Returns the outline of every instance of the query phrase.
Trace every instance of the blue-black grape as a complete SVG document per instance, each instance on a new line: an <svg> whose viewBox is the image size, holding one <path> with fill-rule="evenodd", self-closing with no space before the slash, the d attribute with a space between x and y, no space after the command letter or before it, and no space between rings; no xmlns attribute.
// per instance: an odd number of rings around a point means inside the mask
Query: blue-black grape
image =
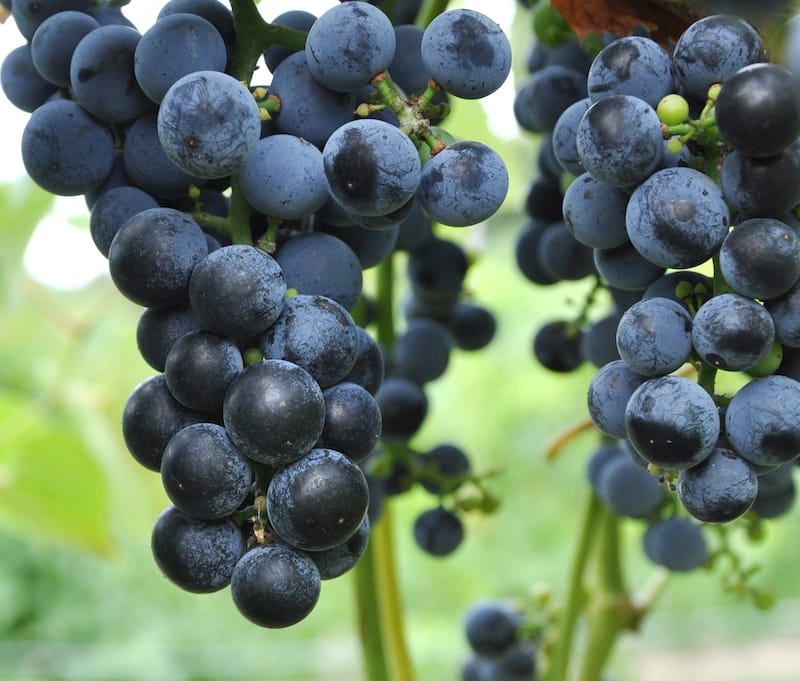
<svg viewBox="0 0 800 681"><path fill-rule="evenodd" d="M501 27L484 14L468 9L456 9L442 12L425 29L421 47L422 59L431 75L446 91L458 97L473 99L486 97L501 86L510 72L511 64L511 46Z"/></svg>
<svg viewBox="0 0 800 681"><path fill-rule="evenodd" d="M109 123L125 123L135 119L154 108L153 102L143 93L136 80L134 72L134 53L140 38L138 31L127 26L111 25L100 27L86 34L75 47L70 63L70 91L79 104L96 117Z"/></svg>
<svg viewBox="0 0 800 681"><path fill-rule="evenodd" d="M585 76L574 69L553 63L531 74L518 88L514 102L514 114L517 121L523 129L533 132L547 132L554 131L561 116L568 108L586 96L586 87Z"/></svg>
<svg viewBox="0 0 800 681"><path fill-rule="evenodd" d="M127 129L123 149L123 161L129 184L133 184L158 199L173 199L186 196L191 185L200 186L206 181L182 170L171 161L164 151L159 139L157 125L157 114L149 113L140 117Z"/></svg>
<svg viewBox="0 0 800 681"><path fill-rule="evenodd" d="M619 438L626 438L625 412L627 403L635 390L645 382L646 378L630 369L622 359L610 362L599 369L590 382L587 397L589 415L598 430L612 437Z"/></svg>
<svg viewBox="0 0 800 681"><path fill-rule="evenodd" d="M582 332L574 323L560 320L544 323L536 332L533 341L533 353L538 362L546 368L554 372L565 373L573 371L583 363L583 358L580 347Z"/></svg>
<svg viewBox="0 0 800 681"><path fill-rule="evenodd" d="M193 331L179 337L170 349L165 362L165 375L171 394L182 404L191 409L216 413L220 413L227 389L233 379L244 367L242 355L239 349L231 340L207 331Z"/></svg>
<svg viewBox="0 0 800 681"><path fill-rule="evenodd" d="M497 326L496 318L492 312L486 308L472 303L460 302L452 309L452 315L448 321L447 325L452 334L455 345L461 350L478 350L484 348L491 341L495 334Z"/></svg>
<svg viewBox="0 0 800 681"><path fill-rule="evenodd" d="M730 521L744 514L752 505L756 498L759 486L757 476L749 464L730 449L716 447L706 460L695 466L680 472L678 479L677 491L680 501L693 517L701 521L718 523Z"/></svg>
<svg viewBox="0 0 800 681"><path fill-rule="evenodd" d="M107 258L111 242L116 234L125 222L134 215L144 210L160 207L158 202L151 196L142 190L132 186L123 185L109 189L100 196L92 208L90 219L90 232L93 240L99 251Z"/></svg>
<svg viewBox="0 0 800 681"><path fill-rule="evenodd" d="M767 218L761 219L754 218L740 222L725 238L719 251L719 262L721 271L725 280L735 292L747 297L765 300L778 297L789 290L800 279L800 236L791 228L781 221Z"/></svg>
<svg viewBox="0 0 800 681"><path fill-rule="evenodd" d="M88 10L92 0L49 0L45 2L28 2L20 0L13 4L11 11L16 25L26 40L30 41L38 27L48 18L60 12L70 10L83 12Z"/></svg>
<svg viewBox="0 0 800 681"><path fill-rule="evenodd" d="M188 303L166 308L148 308L144 310L137 325L136 334L137 347L142 357L148 365L160 372L164 371L168 353L173 344L184 334L201 328Z"/></svg>
<svg viewBox="0 0 800 681"><path fill-rule="evenodd" d="M394 57L396 44L394 29L390 20L381 10L368 4L349 1L335 6L321 15L309 30L305 49L309 70L316 80L332 90L343 92L353 92L368 84L373 77L387 68Z"/></svg>
<svg viewBox="0 0 800 681"><path fill-rule="evenodd" d="M577 149L576 136L577 129L581 119L592 103L588 97L584 97L567 107L558 118L553 130L552 147L555 156L562 169L577 176L585 172L582 161Z"/></svg>
<svg viewBox="0 0 800 681"><path fill-rule="evenodd" d="M616 343L616 331L621 315L615 311L593 322L584 329L581 337L580 350L584 360L590 362L599 368L612 361L620 359Z"/></svg>
<svg viewBox="0 0 800 681"><path fill-rule="evenodd" d="M231 594L238 611L251 622L267 628L284 628L297 623L309 615L318 601L321 588L319 571L311 558L306 554L280 542L255 546L249 550L237 563L231 577Z"/></svg>
<svg viewBox="0 0 800 681"><path fill-rule="evenodd" d="M209 418L204 414L184 407L170 394L164 375L157 375L146 379L136 386L127 399L122 415L122 433L127 448L136 461L146 468L159 472L164 449L172 437L180 430L192 424L206 422Z"/></svg>
<svg viewBox="0 0 800 681"><path fill-rule="evenodd" d="M572 235L564 222L560 220L549 225L543 232L537 243L537 256L541 268L556 281L567 280L573 281L582 279L594 273L594 254L592 249L579 241Z"/></svg>
<svg viewBox="0 0 800 681"><path fill-rule="evenodd" d="M618 516L633 518L645 518L655 513L666 499L665 489L659 482L657 477L638 465L629 456L618 456L607 462L598 473L595 489L597 496Z"/></svg>
<svg viewBox="0 0 800 681"><path fill-rule="evenodd" d="M192 309L203 328L223 336L241 338L255 337L264 332L279 316L283 307L286 290L286 282L282 271L275 259L260 249L245 245L231 245L213 251L194 268L189 285L188 294Z"/></svg>
<svg viewBox="0 0 800 681"><path fill-rule="evenodd" d="M376 446L381 434L381 415L380 408L371 393L359 384L342 381L322 391L325 402L325 414L324 427L318 443L319 447L331 449L343 453L355 462L362 462Z"/></svg>
<svg viewBox="0 0 800 681"><path fill-rule="evenodd" d="M656 297L636 302L623 314L616 332L616 343L621 358L636 372L646 376L664 375L673 372L688 360L692 350L692 319L684 306L670 299Z"/></svg>
<svg viewBox="0 0 800 681"><path fill-rule="evenodd" d="M797 282L785 293L777 298L767 301L765 305L772 317L775 327L777 341L786 346L793 348L800 347L800 282Z"/></svg>
<svg viewBox="0 0 800 681"><path fill-rule="evenodd" d="M407 135L388 123L372 118L353 121L338 128L328 139L323 150L323 163L331 194L347 211L366 216L381 216L396 210L412 199L420 180L420 161L416 148Z"/></svg>
<svg viewBox="0 0 800 681"><path fill-rule="evenodd" d="M390 376L385 379L375 396L381 410L383 438L391 440L402 441L410 439L420 428L428 412L428 400L422 388L411 380L400 377Z"/></svg>
<svg viewBox="0 0 800 681"><path fill-rule="evenodd" d="M613 41L599 52L591 64L587 77L587 88L590 99L594 102L611 95L630 95L640 98L655 108L661 99L673 91L672 61L669 53L655 41L643 36L625 36Z"/></svg>
<svg viewBox="0 0 800 681"><path fill-rule="evenodd" d="M326 224L315 218L314 225L315 230L337 237L349 247L357 257L362 271L379 265L395 250L400 231L400 225L396 224L384 229L375 229L356 224L352 224L345 226L334 226Z"/></svg>
<svg viewBox="0 0 800 681"><path fill-rule="evenodd" d="M624 291L642 291L646 289L664 274L666 268L652 262L639 253L629 240L620 246L608 249L594 249L593 258L597 272L609 286Z"/></svg>
<svg viewBox="0 0 800 681"><path fill-rule="evenodd" d="M250 490L253 479L253 473L250 463L234 446L223 427L212 423L201 423L188 426L179 431L169 442L164 451L161 467L161 476L165 491L173 504L185 514L193 518L209 520L230 516L242 504Z"/></svg>
<svg viewBox="0 0 800 681"><path fill-rule="evenodd" d="M521 612L507 603L490 601L477 604L466 613L464 620L464 628L467 641L474 652L480 655L492 657L501 654L512 646L517 640L518 629L521 622Z"/></svg>
<svg viewBox="0 0 800 681"><path fill-rule="evenodd" d="M715 120L722 139L730 145L748 156L765 157L777 154L794 142L800 133L800 92L797 87L795 77L789 70L780 64L762 62L748 65L731 75L724 83L719 93L715 106ZM757 126L752 125L752 121L759 121Z"/></svg>
<svg viewBox="0 0 800 681"><path fill-rule="evenodd" d="M352 310L361 296L363 280L361 267L357 256L345 242L335 236L322 232L296 234L278 247L275 257L283 272L288 287L295 289L299 294L322 295L334 300L348 310Z"/></svg>
<svg viewBox="0 0 800 681"><path fill-rule="evenodd" d="M796 142L780 152L770 157L751 157L737 150L727 154L721 168L720 177L722 189L726 198L742 220L753 217L772 217L780 219L796 205L800 202L800 143Z"/></svg>
<svg viewBox="0 0 800 681"><path fill-rule="evenodd" d="M606 249L621 246L629 240L625 225L625 218L628 196L623 190L598 181L588 173L583 173L572 182L564 194L562 205L564 222L572 235L580 242L592 248Z"/></svg>
<svg viewBox="0 0 800 681"><path fill-rule="evenodd" d="M50 100L33 111L23 131L21 154L26 171L30 178L48 192L58 195L78 195L97 189L106 179L111 171L114 159L114 140L110 130L73 100Z"/></svg>
<svg viewBox="0 0 800 681"><path fill-rule="evenodd" d="M151 28L141 36L134 53L134 70L139 87L152 100L157 103L161 102L169 88L178 80L191 73L203 71L225 71L227 59L226 46L218 30L206 19L196 14L176 13L160 17Z"/></svg>
<svg viewBox="0 0 800 681"><path fill-rule="evenodd" d="M424 552L437 557L441 557L451 554L460 546L464 538L464 528L462 520L453 512L440 506L433 509L427 510L418 515L414 523L413 532L417 544Z"/></svg>
<svg viewBox="0 0 800 681"><path fill-rule="evenodd" d="M60 87L70 87L70 64L75 47L86 34L100 26L96 20L86 13L77 11L62 11L46 19L39 27L30 42L30 54L37 71L49 82Z"/></svg>
<svg viewBox="0 0 800 681"><path fill-rule="evenodd" d="M27 112L32 112L55 94L56 88L53 84L42 77L33 62L30 46L26 43L11 50L3 60L0 70L0 85L8 100L17 108Z"/></svg>
<svg viewBox="0 0 800 681"><path fill-rule="evenodd" d="M256 461L277 467L288 464L307 454L318 440L323 430L325 408L322 390L308 372L291 362L279 359L270 359L248 366L234 378L227 392L223 406L223 419L230 438L243 454Z"/></svg>
<svg viewBox="0 0 800 681"><path fill-rule="evenodd" d="M427 88L430 77L422 59L421 46L424 29L411 23L394 25L396 44L395 54L388 68L394 82L408 95L420 94Z"/></svg>
<svg viewBox="0 0 800 681"><path fill-rule="evenodd" d="M407 264L407 273L413 294L422 301L431 303L454 302L461 290L469 264L467 256L462 246L452 241L440 238L434 238L428 240L410 252Z"/></svg>
<svg viewBox="0 0 800 681"><path fill-rule="evenodd" d="M349 373L344 377L343 381L355 383L361 386L374 396L380 387L384 376L384 356L381 347L371 335L361 327L357 325L357 333L359 340L355 363Z"/></svg>
<svg viewBox="0 0 800 681"><path fill-rule="evenodd" d="M764 307L751 299L732 293L725 293L711 298L700 307L693 320L692 333L692 341L695 349L703 360L714 367L728 371L743 371L751 368L764 359L771 349L775 339L775 330L771 315Z"/></svg>
<svg viewBox="0 0 800 681"><path fill-rule="evenodd" d="M709 455L715 446L720 433L720 419L716 405L708 392L692 380L678 376L663 376L647 380L632 393L625 410L625 422L628 438L637 452L649 462L660 468L680 470L697 465Z"/></svg>
<svg viewBox="0 0 800 681"><path fill-rule="evenodd" d="M725 431L734 451L754 465L775 466L795 459L800 453L800 383L786 376L774 375L752 380L738 391L731 400L725 412Z"/></svg>
<svg viewBox="0 0 800 681"><path fill-rule="evenodd" d="M409 379L421 385L439 377L447 370L453 341L452 335L444 324L429 318L421 317L409 321L406 329L395 340L392 350L393 370L395 374Z"/></svg>
<svg viewBox="0 0 800 681"><path fill-rule="evenodd" d="M576 131L576 144L578 153L585 170L598 180L614 186L626 187L638 184L647 178L661 163L663 152L663 143L660 120L654 109L641 99L630 95L613 95L595 102L583 115Z"/></svg>
<svg viewBox="0 0 800 681"><path fill-rule="evenodd" d="M644 552L653 563L674 572L682 572L694 570L705 565L709 557L708 547L700 526L687 518L674 516L649 525L643 537Z"/></svg>
<svg viewBox="0 0 800 681"><path fill-rule="evenodd" d="M111 242L108 255L109 270L114 284L122 294L137 304L148 307L164 307L178 304L186 301L189 291L189 283L195 266L209 254L205 236L198 224L186 214L171 208L152 208L135 214L124 223Z"/></svg>
<svg viewBox="0 0 800 681"><path fill-rule="evenodd" d="M420 485L433 494L444 494L458 487L462 477L468 474L471 468L469 459L463 449L453 444L441 444L418 456L417 463L424 468L420 478Z"/></svg>
<svg viewBox="0 0 800 681"><path fill-rule="evenodd" d="M631 195L626 212L626 224L629 237L634 246L645 258L658 265L671 268L688 268L705 262L720 246L729 231L730 213L725 197L714 181L699 171L686 167L660 169L639 185Z"/></svg>
<svg viewBox="0 0 800 681"><path fill-rule="evenodd" d="M507 169L501 157L492 149L481 142L471 141L462 141L450 144L428 161L422 169L419 185L419 197L423 207L431 218L446 225L457 227L472 225L487 219L498 210L507 194L509 182Z"/></svg>
<svg viewBox="0 0 800 681"><path fill-rule="evenodd" d="M355 94L347 92L336 92L319 83L311 74L307 65L305 51L300 51L286 57L275 69L270 87L271 93L277 96L281 102L280 112L274 116L274 124L277 132L292 134L307 140L321 149L333 132L341 126L352 120L356 105Z"/></svg>
<svg viewBox="0 0 800 681"><path fill-rule="evenodd" d="M270 481L267 493L267 512L271 527L284 542L303 550L323 550L330 549L348 540L359 528L365 518L369 499L368 487L363 473L357 465L342 453L327 448L315 448L298 460L278 470Z"/></svg>
<svg viewBox="0 0 800 681"><path fill-rule="evenodd" d="M181 13L197 14L212 23L229 46L235 41L235 33L233 17L231 10L218 0L168 0L162 7L157 16L157 21L172 14Z"/></svg>
<svg viewBox="0 0 800 681"><path fill-rule="evenodd" d="M258 144L261 132L261 122L258 106L247 88L235 78L224 73L206 70L193 72L174 82L164 95L158 113L157 124L158 136L165 153L169 159L185 172L201 178L220 178L235 174Z"/></svg>
<svg viewBox="0 0 800 681"><path fill-rule="evenodd" d="M309 551L308 555L315 563L319 571L321 580L333 579L345 573L355 566L359 559L366 549L369 541L371 527L369 517L366 516L354 534L342 543L329 549L318 551Z"/></svg>
<svg viewBox="0 0 800 681"><path fill-rule="evenodd" d="M167 578L182 589L194 593L208 593L218 591L228 586L235 568L245 551L245 542L240 530L230 519L202 520L189 517L174 506L170 506L159 515L152 532L151 547L156 564Z"/></svg>
<svg viewBox="0 0 800 681"><path fill-rule="evenodd" d="M306 370L323 389L342 380L353 367L358 352L359 340L355 323L346 310L332 299L319 295L298 294L287 300L280 315L261 337L260 347L266 359L284 359L294 363Z"/></svg>
<svg viewBox="0 0 800 681"><path fill-rule="evenodd" d="M304 218L320 208L329 197L321 151L311 143L293 135L274 134L257 141L244 160L240 174L240 184L242 192L250 205L268 216L291 220Z"/></svg>
<svg viewBox="0 0 800 681"><path fill-rule="evenodd" d="M742 67L762 60L764 55L764 46L757 30L748 22L732 13L708 16L691 24L678 39L673 53L674 73L681 84L691 96L704 101L712 84L722 82Z"/></svg>

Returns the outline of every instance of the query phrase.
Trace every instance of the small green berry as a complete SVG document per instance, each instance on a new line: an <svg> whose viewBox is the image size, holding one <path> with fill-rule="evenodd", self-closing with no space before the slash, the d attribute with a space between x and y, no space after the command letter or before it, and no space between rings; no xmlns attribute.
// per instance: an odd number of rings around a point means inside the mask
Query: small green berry
<svg viewBox="0 0 800 681"><path fill-rule="evenodd" d="M668 140L666 147L667 152L671 154L680 154L683 148L683 144L679 137L673 137Z"/></svg>
<svg viewBox="0 0 800 681"><path fill-rule="evenodd" d="M689 105L686 99L680 95L676 94L668 94L658 104L656 110L660 120L668 126L677 125L685 121L689 115Z"/></svg>

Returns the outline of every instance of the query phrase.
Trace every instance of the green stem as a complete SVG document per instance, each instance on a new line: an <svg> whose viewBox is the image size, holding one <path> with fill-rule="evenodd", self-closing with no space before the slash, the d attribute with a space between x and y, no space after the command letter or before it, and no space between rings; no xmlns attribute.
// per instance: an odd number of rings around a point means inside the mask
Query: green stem
<svg viewBox="0 0 800 681"><path fill-rule="evenodd" d="M424 29L440 14L446 10L449 4L449 0L424 0L417 15L415 22L416 25Z"/></svg>
<svg viewBox="0 0 800 681"><path fill-rule="evenodd" d="M590 493L580 525L576 550L570 567L567 596L557 633L558 637L554 644L545 681L566 681L569 662L573 654L572 647L577 620L585 604L584 579L589 555L594 541L597 535L597 526L602 508L602 504L594 493Z"/></svg>
<svg viewBox="0 0 800 681"><path fill-rule="evenodd" d="M306 33L302 31L268 23L262 18L253 0L230 0L236 36L236 43L231 63L230 74L249 85L257 61L266 49L273 45L281 45L298 50L304 49Z"/></svg>
<svg viewBox="0 0 800 681"><path fill-rule="evenodd" d="M592 592L587 615L588 635L577 678L578 681L599 681L618 637L624 630L634 628L638 621L637 614L625 589L620 562L619 531L617 516L603 506L600 518L600 542L597 555L597 582Z"/></svg>
<svg viewBox="0 0 800 681"><path fill-rule="evenodd" d="M373 540L375 534L373 529L373 537L353 571L359 620L359 630L365 675L368 681L391 681L388 660L384 647L376 573L376 553Z"/></svg>
<svg viewBox="0 0 800 681"><path fill-rule="evenodd" d="M414 681L410 658L406 644L403 623L403 612L400 600L395 566L394 543L391 503L387 501L384 505L382 518L372 533L371 541L375 547L375 563L384 645L388 653L394 681Z"/></svg>

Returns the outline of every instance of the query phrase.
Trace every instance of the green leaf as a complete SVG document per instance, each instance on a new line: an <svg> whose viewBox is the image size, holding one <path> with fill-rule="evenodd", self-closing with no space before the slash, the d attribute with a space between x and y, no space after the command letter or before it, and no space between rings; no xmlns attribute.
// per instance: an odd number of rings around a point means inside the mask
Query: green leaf
<svg viewBox="0 0 800 681"><path fill-rule="evenodd" d="M98 553L108 553L111 549L108 484L103 470L86 445L75 422L67 417L26 400L12 392L0 392L0 521L16 532L78 545Z"/></svg>

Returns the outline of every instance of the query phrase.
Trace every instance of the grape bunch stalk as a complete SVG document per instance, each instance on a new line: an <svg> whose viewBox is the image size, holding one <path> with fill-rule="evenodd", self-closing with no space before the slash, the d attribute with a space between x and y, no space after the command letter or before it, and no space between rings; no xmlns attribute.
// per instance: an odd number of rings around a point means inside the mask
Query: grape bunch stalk
<svg viewBox="0 0 800 681"><path fill-rule="evenodd" d="M135 461L160 475L170 504L156 520L150 539L155 561L168 579L189 592L208 593L228 587L241 615L264 628L288 627L307 617L318 601L322 581L347 573L366 551L370 536L370 486L363 462L375 451L395 405L383 375L418 386L444 371L413 365L398 346L390 368L383 362L395 332L377 339L363 327L371 321L362 271L389 261L394 251L407 250L422 259L434 237L432 222L459 228L483 222L499 209L508 189L508 173L498 153L479 141L457 140L439 126L449 110L449 97L479 99L499 88L511 69L510 43L498 25L479 11L398 6L393 17L368 2L345 1L318 17L297 9L265 22L252 0L169 0L150 29L140 32L116 6L78 0L9 3L12 18L27 41L3 62L0 83L10 102L30 114L20 149L28 176L51 194L86 197L93 242L107 259L111 280L122 295L143 309L135 334L143 360L157 373L133 388L122 414L122 436ZM490 341L495 325L488 310L460 301L460 282L437 307L445 357L454 346L475 350ZM458 447L443 448L418 464L433 495L447 495L468 478ZM411 358L416 344L429 342L432 320L417 339L410 328L399 340ZM439 526L429 519L425 543L444 554ZM263 57L272 79L265 83L255 63Z"/></svg>

